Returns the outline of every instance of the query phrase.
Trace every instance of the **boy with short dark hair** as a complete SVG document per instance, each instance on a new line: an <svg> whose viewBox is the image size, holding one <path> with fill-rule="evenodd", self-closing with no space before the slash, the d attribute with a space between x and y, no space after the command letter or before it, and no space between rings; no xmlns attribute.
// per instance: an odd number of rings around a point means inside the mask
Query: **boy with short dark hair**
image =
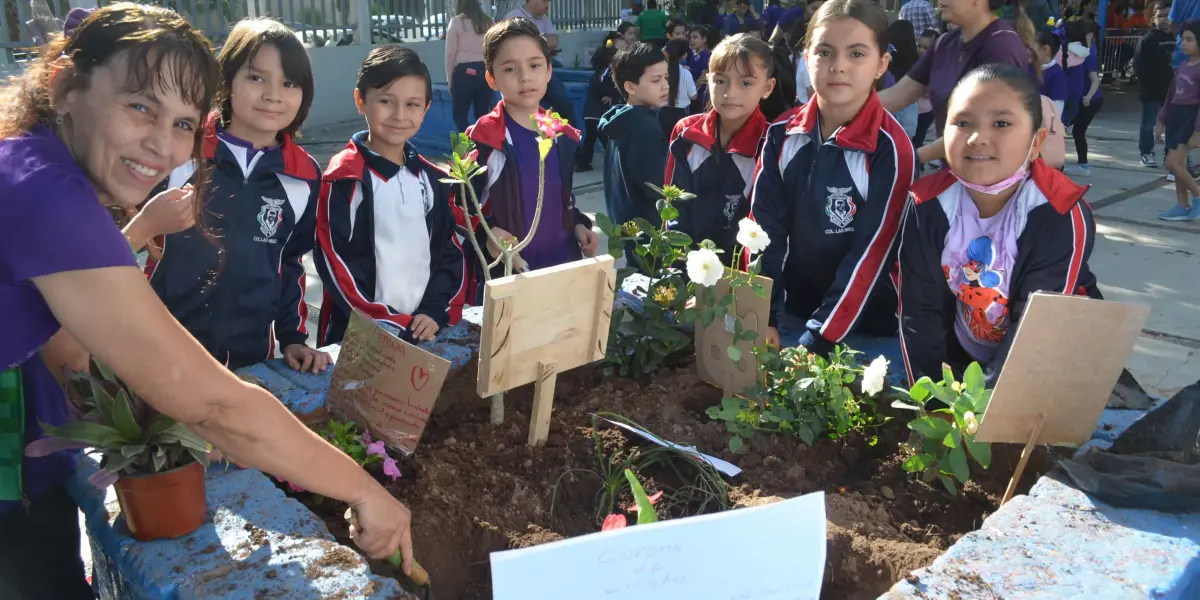
<svg viewBox="0 0 1200 600"><path fill-rule="evenodd" d="M648 43L637 43L617 53L611 67L614 82L627 103L613 107L601 118L599 130L606 137L604 184L608 216L616 223L623 223L636 217L642 217L656 226L661 225L656 204L658 196L648 185L662 186L668 148L667 139L658 122L656 111L666 104L669 93L668 65L664 54Z"/></svg>
<svg viewBox="0 0 1200 600"><path fill-rule="evenodd" d="M475 157L479 164L487 167L486 174L473 180L486 219L494 234L504 238L525 238L530 228L537 204L539 184L544 191L540 220L533 240L520 254L528 269L540 269L595 255L599 242L590 219L576 208L572 190L575 152L580 142L580 132L568 124L545 158L544 183L539 180L539 161L538 137L532 118L545 112L539 106L552 73L549 48L533 23L525 18L513 18L494 24L484 36L484 60L488 85L499 92L502 98L493 111L468 128L467 134L476 145ZM473 289L467 296L480 302L484 279L479 260L469 260ZM477 226L475 232L482 248L489 244L482 227ZM490 247L486 250L494 257L498 255L498 248ZM464 216L457 210L460 226L465 226ZM498 267L493 276L503 276L503 267ZM473 223L480 217L471 214Z"/></svg>
<svg viewBox="0 0 1200 600"><path fill-rule="evenodd" d="M1138 42L1133 59L1133 71L1139 82L1139 94L1142 105L1139 138L1140 165L1150 168L1158 168L1154 155L1154 130L1158 113L1166 99L1167 93L1174 73L1171 61L1176 45L1176 36L1172 34L1169 18L1172 3L1161 1L1154 8L1152 27Z"/></svg>
<svg viewBox="0 0 1200 600"><path fill-rule="evenodd" d="M342 342L352 309L359 310L412 342L433 340L437 331L459 320L465 295L464 256L458 239L451 205L456 201L453 187L440 181L449 176L418 153L411 140L421 126L432 99L431 75L414 50L399 46L375 46L361 65L354 94L356 107L367 123L367 130L355 134L344 149L330 160L323 177L318 206L314 260L325 289L319 324L319 345Z"/></svg>

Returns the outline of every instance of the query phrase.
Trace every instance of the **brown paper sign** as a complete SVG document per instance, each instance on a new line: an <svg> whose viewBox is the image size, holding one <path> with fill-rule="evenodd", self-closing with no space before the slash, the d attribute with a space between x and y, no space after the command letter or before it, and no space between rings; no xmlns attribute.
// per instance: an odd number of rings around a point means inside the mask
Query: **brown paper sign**
<svg viewBox="0 0 1200 600"><path fill-rule="evenodd" d="M1078 446L1089 440L1149 314L1149 306L1038 292L1032 295L1024 312L1014 341L976 436L978 442L1027 443L1040 419L1044 419L1035 443Z"/></svg>
<svg viewBox="0 0 1200 600"><path fill-rule="evenodd" d="M770 303L773 281L760 275L753 280L765 287L765 296L759 296L753 289L745 287L738 289L735 299L736 312L741 319L743 328L756 331L758 335L754 341L741 341L733 344L733 319L716 319L707 327L700 327L698 321L695 330L698 374L701 380L723 390L726 395L741 395L756 384L757 376L757 362L753 352L753 346L764 343L769 316ZM721 298L730 292L728 279L722 279L716 286L716 297ZM741 359L736 363L729 358L727 348L733 345L741 350Z"/></svg>
<svg viewBox="0 0 1200 600"><path fill-rule="evenodd" d="M355 310L352 314L331 379L327 395L327 403L331 411L370 430L374 437L406 453L412 453L415 449L450 368L449 361L419 348L394 336L370 318Z"/></svg>

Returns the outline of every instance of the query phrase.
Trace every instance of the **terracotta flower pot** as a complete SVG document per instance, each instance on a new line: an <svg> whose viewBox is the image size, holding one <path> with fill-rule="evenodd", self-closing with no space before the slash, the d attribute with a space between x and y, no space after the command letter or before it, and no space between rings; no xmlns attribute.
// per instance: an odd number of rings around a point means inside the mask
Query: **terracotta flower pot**
<svg viewBox="0 0 1200 600"><path fill-rule="evenodd" d="M206 513L205 470L201 464L194 463L165 472L136 476L122 475L115 484L116 494L129 531L134 538L140 541L182 537L196 530L204 521Z"/></svg>

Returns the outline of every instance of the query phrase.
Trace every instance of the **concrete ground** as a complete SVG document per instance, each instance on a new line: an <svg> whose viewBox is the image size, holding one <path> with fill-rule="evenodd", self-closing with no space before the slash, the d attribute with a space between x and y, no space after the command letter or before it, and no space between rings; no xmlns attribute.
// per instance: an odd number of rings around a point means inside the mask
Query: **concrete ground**
<svg viewBox="0 0 1200 600"><path fill-rule="evenodd" d="M1150 304L1152 312L1127 366L1147 391L1167 396L1200 378L1200 288L1200 248L1200 222L1169 222L1157 220L1157 215L1175 203L1173 185L1166 181L1164 168L1150 169L1139 166L1137 141L1140 106L1133 87L1106 88L1105 105L1089 129L1089 162L1093 168L1091 177L1075 177L1078 182L1092 186L1086 197L1094 209L1098 233L1090 264L1107 299ZM323 162L343 147L350 134L362 127L358 121L308 132L304 143L317 159ZM602 169L604 155L600 152L594 162L598 170L575 175L575 188L578 206L586 213L604 212ZM308 293L309 302L318 306L321 296L319 280L312 269ZM1073 139L1067 138L1068 165L1076 161ZM1161 163L1161 144L1156 149ZM1070 340L1064 340L1064 347L1070 348Z"/></svg>

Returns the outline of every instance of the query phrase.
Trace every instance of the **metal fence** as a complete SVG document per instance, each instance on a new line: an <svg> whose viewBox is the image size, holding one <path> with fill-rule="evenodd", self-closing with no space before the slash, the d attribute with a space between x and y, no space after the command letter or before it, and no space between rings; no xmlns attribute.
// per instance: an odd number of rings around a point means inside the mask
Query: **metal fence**
<svg viewBox="0 0 1200 600"><path fill-rule="evenodd" d="M1101 76L1106 78L1127 77L1132 77L1131 63L1138 42L1147 30L1143 29L1117 30L1111 29L1106 33L1100 52L1099 61Z"/></svg>

